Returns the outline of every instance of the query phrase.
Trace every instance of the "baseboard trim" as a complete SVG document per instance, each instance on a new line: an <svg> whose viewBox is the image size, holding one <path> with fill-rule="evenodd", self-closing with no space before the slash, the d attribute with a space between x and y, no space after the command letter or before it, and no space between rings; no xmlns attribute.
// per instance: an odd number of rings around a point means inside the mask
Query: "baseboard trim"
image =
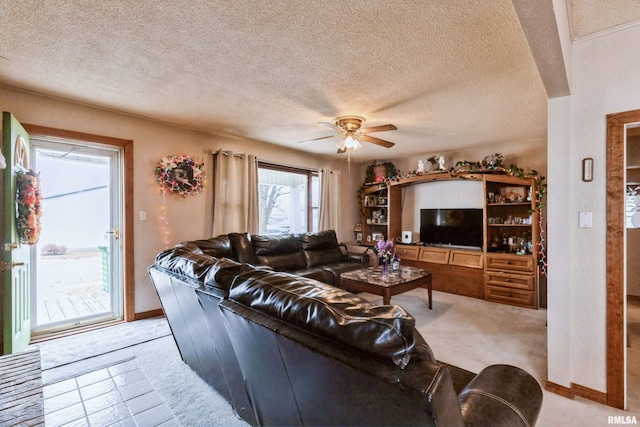
<svg viewBox="0 0 640 427"><path fill-rule="evenodd" d="M559 385L550 381L546 381L544 389L546 390L559 395L573 400L575 396L571 388Z"/></svg>
<svg viewBox="0 0 640 427"><path fill-rule="evenodd" d="M134 319L135 320L140 320L154 317L163 316L164 316L164 313L162 309L158 309L154 310L144 312L136 313L135 312Z"/></svg>
<svg viewBox="0 0 640 427"><path fill-rule="evenodd" d="M601 404L607 405L607 394L581 385L572 383L571 388L575 396L581 397Z"/></svg>
<svg viewBox="0 0 640 427"><path fill-rule="evenodd" d="M544 389L548 391L573 400L576 396L602 404L607 405L607 394L581 385L579 384L571 383L570 387L566 387L549 381L546 381Z"/></svg>

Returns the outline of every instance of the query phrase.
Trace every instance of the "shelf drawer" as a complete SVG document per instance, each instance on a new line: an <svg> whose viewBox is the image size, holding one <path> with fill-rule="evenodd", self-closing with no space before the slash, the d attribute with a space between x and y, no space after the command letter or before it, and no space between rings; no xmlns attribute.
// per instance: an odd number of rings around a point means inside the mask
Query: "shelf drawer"
<svg viewBox="0 0 640 427"><path fill-rule="evenodd" d="M406 246L396 245L396 252L402 260L410 260L417 261L419 258L420 247L414 246Z"/></svg>
<svg viewBox="0 0 640 427"><path fill-rule="evenodd" d="M483 252L474 253L470 252L457 251L453 250L450 255L449 264L459 266L479 269L483 268Z"/></svg>
<svg viewBox="0 0 640 427"><path fill-rule="evenodd" d="M535 300L533 291L528 291L513 289L491 286L485 286L485 299L488 301L511 304L533 308L537 308L533 304Z"/></svg>
<svg viewBox="0 0 640 427"><path fill-rule="evenodd" d="M526 290L534 290L535 280L533 276L521 275L498 272L487 272L486 277L486 285L493 285L508 288Z"/></svg>
<svg viewBox="0 0 640 427"><path fill-rule="evenodd" d="M516 255L499 255L487 254L486 264L487 262L487 270L513 271L520 272L528 272L533 273L535 265L533 256L525 255L520 256Z"/></svg>
<svg viewBox="0 0 640 427"><path fill-rule="evenodd" d="M419 261L437 264L448 264L449 262L450 250L445 249L433 248L424 248L424 247L420 249L419 256Z"/></svg>

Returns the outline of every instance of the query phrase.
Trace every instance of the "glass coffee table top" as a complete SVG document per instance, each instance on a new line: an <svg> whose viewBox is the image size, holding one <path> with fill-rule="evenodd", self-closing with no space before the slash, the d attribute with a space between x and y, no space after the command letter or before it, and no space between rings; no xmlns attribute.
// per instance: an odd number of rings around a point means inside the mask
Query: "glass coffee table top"
<svg viewBox="0 0 640 427"><path fill-rule="evenodd" d="M391 271L390 269L384 276L380 265L376 267L370 267L341 273L340 277L344 279L357 281L385 287L391 287L425 277L429 275L431 271L405 266L401 266L399 270Z"/></svg>

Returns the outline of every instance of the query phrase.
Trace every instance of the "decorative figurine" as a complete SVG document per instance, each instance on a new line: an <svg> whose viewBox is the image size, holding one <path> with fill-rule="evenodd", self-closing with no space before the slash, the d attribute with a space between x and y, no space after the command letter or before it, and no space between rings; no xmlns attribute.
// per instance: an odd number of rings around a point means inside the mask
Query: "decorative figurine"
<svg viewBox="0 0 640 427"><path fill-rule="evenodd" d="M440 156L438 160L438 169L441 170L447 170L445 166L445 158L444 156Z"/></svg>

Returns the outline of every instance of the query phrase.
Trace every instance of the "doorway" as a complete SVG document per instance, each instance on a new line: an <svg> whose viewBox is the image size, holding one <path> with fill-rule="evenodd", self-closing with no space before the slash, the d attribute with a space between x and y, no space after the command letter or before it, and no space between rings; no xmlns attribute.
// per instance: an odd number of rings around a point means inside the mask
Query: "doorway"
<svg viewBox="0 0 640 427"><path fill-rule="evenodd" d="M607 162L606 175L607 196L606 205L607 219L606 250L607 328L607 404L624 410L628 401L629 373L627 369L629 361L627 327L627 239L626 227L627 179L627 143L628 131L637 126L640 121L640 110L607 115Z"/></svg>
<svg viewBox="0 0 640 427"><path fill-rule="evenodd" d="M121 166L119 173L122 185L121 203L122 219L122 225L119 231L120 235L121 262L122 292L121 297L123 321L127 322L135 320L134 258L133 196L134 192L133 183L133 166L134 162L133 141L124 139L72 131L29 124L23 124L26 130L34 140L40 140L56 142L74 141L78 144L96 148L117 149L121 154L120 160Z"/></svg>
<svg viewBox="0 0 640 427"><path fill-rule="evenodd" d="M31 319L33 336L63 331L107 321L121 320L123 316L122 291L122 257L120 231L122 227L122 148L97 146L77 141L31 137L32 166L40 176L43 202L42 231L38 244L32 247L31 260L32 293Z"/></svg>

